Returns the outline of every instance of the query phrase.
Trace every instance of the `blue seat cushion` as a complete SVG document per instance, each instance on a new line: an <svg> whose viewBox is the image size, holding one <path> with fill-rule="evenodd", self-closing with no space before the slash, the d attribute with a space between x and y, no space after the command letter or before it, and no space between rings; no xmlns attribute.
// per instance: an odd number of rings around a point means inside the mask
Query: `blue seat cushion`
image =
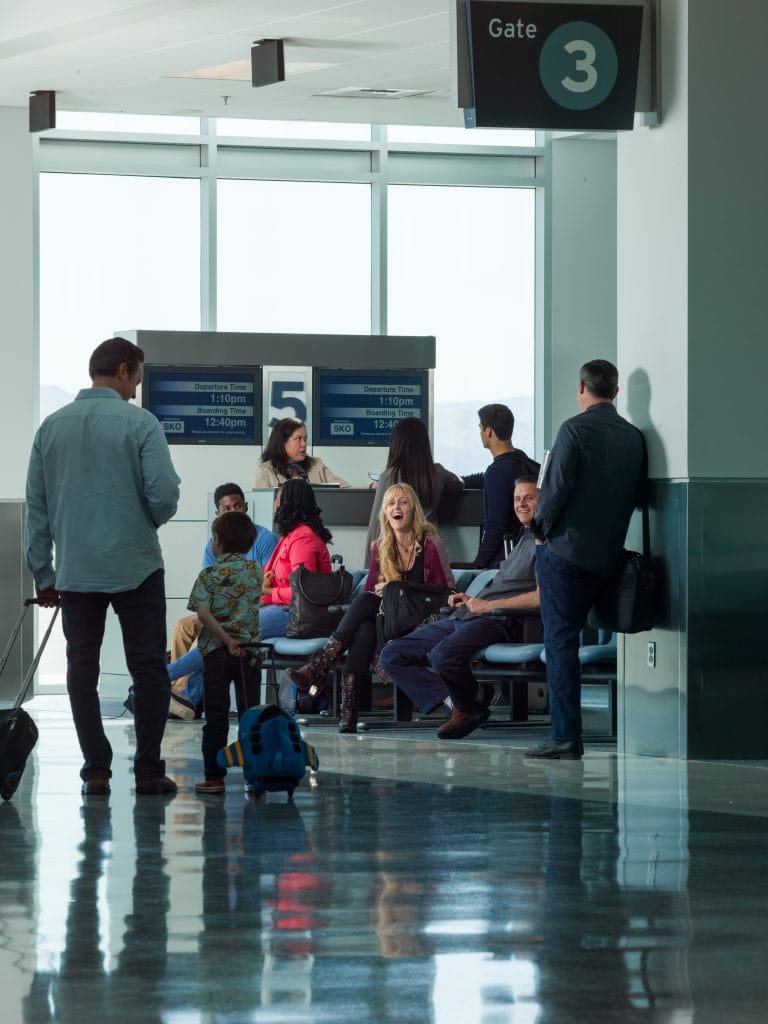
<svg viewBox="0 0 768 1024"><path fill-rule="evenodd" d="M305 639L291 638L275 638L273 645L273 650L276 655L308 658L324 647L329 638L325 637Z"/></svg>
<svg viewBox="0 0 768 1024"><path fill-rule="evenodd" d="M513 643L497 643L484 648L478 656L490 664L504 665L509 664L518 664L539 660L545 646L541 643L517 644Z"/></svg>

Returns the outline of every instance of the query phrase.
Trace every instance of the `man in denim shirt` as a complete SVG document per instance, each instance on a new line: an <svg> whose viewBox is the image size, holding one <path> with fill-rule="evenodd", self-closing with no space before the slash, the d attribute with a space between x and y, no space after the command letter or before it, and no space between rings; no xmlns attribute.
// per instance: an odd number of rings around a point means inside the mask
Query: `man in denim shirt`
<svg viewBox="0 0 768 1024"><path fill-rule="evenodd" d="M73 402L47 417L35 436L28 469L25 556L43 606L61 604L63 629L67 644L67 685L75 727L84 759L81 773L84 794L107 795L111 773L112 750L103 729L98 691L100 650L104 632L107 607L111 604L120 622L128 666L135 692L136 752L134 762L137 795L174 792L177 785L166 777L160 749L171 690L165 666L165 599L163 562L156 530L176 513L180 483L172 464L166 438L157 418L131 402L142 379L144 353L126 339L112 338L95 348L88 367L93 387L81 390Z"/></svg>

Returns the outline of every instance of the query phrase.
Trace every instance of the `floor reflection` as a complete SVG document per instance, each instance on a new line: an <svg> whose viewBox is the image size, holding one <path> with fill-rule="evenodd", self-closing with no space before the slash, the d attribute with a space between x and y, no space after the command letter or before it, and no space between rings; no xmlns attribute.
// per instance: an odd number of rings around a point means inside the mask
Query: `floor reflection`
<svg viewBox="0 0 768 1024"><path fill-rule="evenodd" d="M664 1023L761 1022L768 993L764 972L768 818L754 809L689 805L700 784L697 766L602 756L569 765L533 764L501 748L480 744L464 753L422 744L407 746L355 743L327 751L325 770L298 790L292 803L277 795L260 802L246 796L236 775L226 795L197 798L190 792L198 767L198 732L193 725L174 734L175 770L184 787L176 798L136 799L117 773L110 800L79 797L70 735L64 730L30 771L13 804L0 806L0 968L4 997L3 1024L89 1023L108 1019L149 1024L309 1021L454 1024ZM387 776L416 766L420 779Z"/></svg>

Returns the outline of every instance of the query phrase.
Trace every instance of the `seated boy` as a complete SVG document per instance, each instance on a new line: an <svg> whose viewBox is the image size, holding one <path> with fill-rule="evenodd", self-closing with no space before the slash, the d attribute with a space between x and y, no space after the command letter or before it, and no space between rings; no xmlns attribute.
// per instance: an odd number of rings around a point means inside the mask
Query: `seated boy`
<svg viewBox="0 0 768 1024"><path fill-rule="evenodd" d="M197 793L223 793L226 770L217 764L217 752L227 744L229 726L230 684L234 682L238 720L249 707L258 704L260 677L260 663L258 658L244 649L241 643L259 641L259 601L262 590L262 570L259 564L245 557L253 543L256 531L251 519L243 512L231 512L214 519L212 526L212 549L216 559L213 565L203 568L198 576L188 602L188 609L196 612L201 624L198 647L203 660L203 697L206 721L201 732L205 779L194 786Z"/></svg>

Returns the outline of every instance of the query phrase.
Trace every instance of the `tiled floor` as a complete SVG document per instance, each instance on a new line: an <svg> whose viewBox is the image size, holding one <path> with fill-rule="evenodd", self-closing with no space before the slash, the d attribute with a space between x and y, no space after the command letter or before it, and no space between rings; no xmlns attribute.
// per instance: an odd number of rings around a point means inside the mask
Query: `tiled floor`
<svg viewBox="0 0 768 1024"><path fill-rule="evenodd" d="M164 753L181 791L174 798L134 797L131 781L132 720L107 723L116 755L111 798L80 796L79 757L66 705L49 698L31 705L42 736L14 801L0 806L0 1022L110 1022L174 1023L323 1022L579 1024L663 1021L672 1024L763 1024L768 1018L768 771L764 765L722 765L619 757L604 747L591 747L582 762L538 763L522 758L532 731L488 731L466 741L438 743L430 728L339 737L331 727L306 731L320 752L321 770L298 788L293 804L275 796L264 802L245 797L240 773L230 773L227 796L198 798L191 787L200 776L199 723L169 723Z"/></svg>

